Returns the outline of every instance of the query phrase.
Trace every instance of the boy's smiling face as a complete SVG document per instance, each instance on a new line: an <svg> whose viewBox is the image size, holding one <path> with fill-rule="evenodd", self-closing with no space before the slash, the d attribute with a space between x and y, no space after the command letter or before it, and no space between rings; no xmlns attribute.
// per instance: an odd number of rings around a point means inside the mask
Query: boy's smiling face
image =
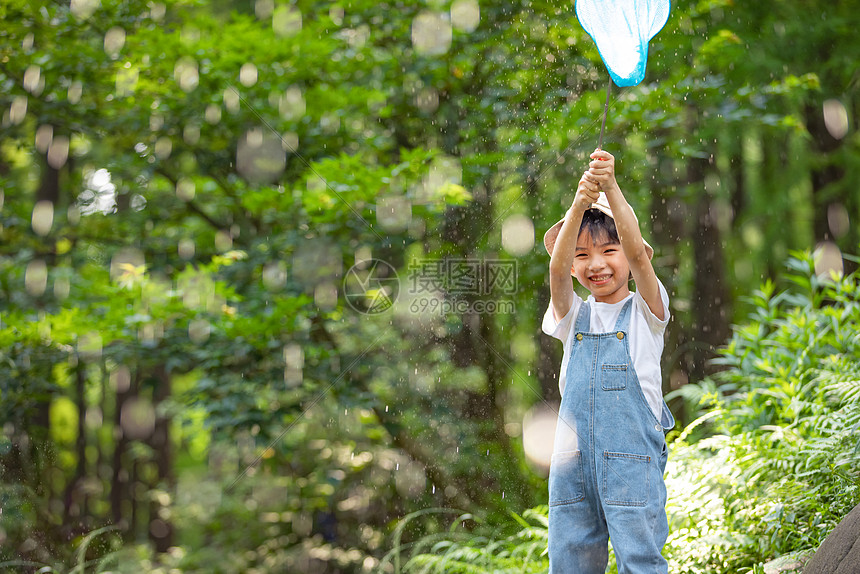
<svg viewBox="0 0 860 574"><path fill-rule="evenodd" d="M614 303L622 301L630 293L628 283L630 272L629 264L619 243L613 241L607 233L601 233L594 238L587 229L581 232L577 240L573 269L573 274L577 279L594 297L597 302Z"/></svg>

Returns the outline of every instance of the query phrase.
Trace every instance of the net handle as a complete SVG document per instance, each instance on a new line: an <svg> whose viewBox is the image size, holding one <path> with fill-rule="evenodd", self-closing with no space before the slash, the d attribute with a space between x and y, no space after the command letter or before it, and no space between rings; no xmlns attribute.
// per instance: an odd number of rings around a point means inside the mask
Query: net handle
<svg viewBox="0 0 860 574"><path fill-rule="evenodd" d="M604 107L603 116L600 134L599 138L598 149L602 151L603 144L603 140L610 98L612 82L611 76L607 86L606 95L606 101Z"/></svg>

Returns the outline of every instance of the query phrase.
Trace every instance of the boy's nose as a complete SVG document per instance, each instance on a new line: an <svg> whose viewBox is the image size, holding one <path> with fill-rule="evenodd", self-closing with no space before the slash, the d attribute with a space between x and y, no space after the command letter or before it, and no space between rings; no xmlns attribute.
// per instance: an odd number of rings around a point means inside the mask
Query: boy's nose
<svg viewBox="0 0 860 574"><path fill-rule="evenodd" d="M588 269L591 271L595 271L602 270L605 266L605 262L602 257L598 256L590 258Z"/></svg>

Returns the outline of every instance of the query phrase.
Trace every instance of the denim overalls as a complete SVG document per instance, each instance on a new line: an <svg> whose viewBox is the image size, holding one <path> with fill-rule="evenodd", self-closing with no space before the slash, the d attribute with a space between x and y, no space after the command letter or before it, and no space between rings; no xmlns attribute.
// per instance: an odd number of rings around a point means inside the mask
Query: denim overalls
<svg viewBox="0 0 860 574"><path fill-rule="evenodd" d="M665 510L666 490L663 478L667 457L664 430L674 427L674 419L664 401L661 420L657 420L644 396L629 352L628 335L632 302L632 297L624 304L612 333L590 333L590 306L583 302L577 317L556 433L556 443L549 476L549 554L551 574L603 574L609 561L607 540L611 537L619 574L666 574L669 566L660 553L669 533Z"/></svg>

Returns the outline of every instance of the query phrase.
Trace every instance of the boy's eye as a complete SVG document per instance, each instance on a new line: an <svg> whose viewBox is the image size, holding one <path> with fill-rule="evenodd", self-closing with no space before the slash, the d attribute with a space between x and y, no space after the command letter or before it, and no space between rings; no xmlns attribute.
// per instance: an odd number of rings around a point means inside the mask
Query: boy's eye
<svg viewBox="0 0 860 574"><path fill-rule="evenodd" d="M587 255L583 253L580 253L576 255L576 258L581 259L587 257Z"/></svg>

